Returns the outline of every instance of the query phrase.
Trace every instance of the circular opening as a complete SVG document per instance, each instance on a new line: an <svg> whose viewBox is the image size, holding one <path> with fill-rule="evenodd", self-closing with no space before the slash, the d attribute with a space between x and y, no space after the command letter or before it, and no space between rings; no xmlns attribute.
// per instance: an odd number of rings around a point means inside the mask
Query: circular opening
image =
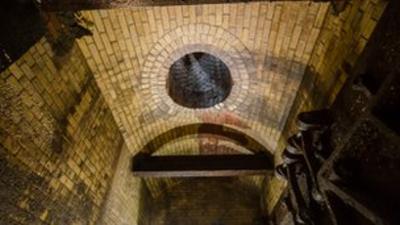
<svg viewBox="0 0 400 225"><path fill-rule="evenodd" d="M176 103L185 107L194 108L204 108L211 107L225 100L228 96L231 90L233 82L228 68L223 61L212 55L201 52L195 52L186 55L174 62L169 71L169 75L167 85L168 94Z"/></svg>

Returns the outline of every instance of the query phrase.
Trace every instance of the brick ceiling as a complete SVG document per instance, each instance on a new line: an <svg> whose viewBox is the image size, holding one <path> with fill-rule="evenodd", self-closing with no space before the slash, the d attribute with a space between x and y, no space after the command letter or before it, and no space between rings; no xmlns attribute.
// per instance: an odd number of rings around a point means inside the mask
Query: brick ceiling
<svg viewBox="0 0 400 225"><path fill-rule="evenodd" d="M171 129L189 124L206 122L220 124L236 129L249 135L273 152L275 148L311 54L328 8L328 3L296 2L257 2L253 3L242 3L207 5L163 6L84 11L82 15L93 23L91 29L94 35L81 38L78 43L115 118L131 152L138 152L148 142L157 136ZM233 83L229 96L221 103L209 108L195 109L187 108L177 104L169 97L166 85L170 66L178 59L191 52L205 52L222 60L229 68ZM186 137L165 148L185 152L185 146L197 146ZM216 141L227 151L234 149L242 153L242 148ZM215 143L198 138L199 142Z"/></svg>

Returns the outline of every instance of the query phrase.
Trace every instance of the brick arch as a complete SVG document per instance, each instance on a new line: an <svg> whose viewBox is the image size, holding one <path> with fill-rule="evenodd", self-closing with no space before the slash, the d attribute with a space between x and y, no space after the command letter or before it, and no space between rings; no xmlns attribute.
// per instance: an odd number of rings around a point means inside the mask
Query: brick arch
<svg viewBox="0 0 400 225"><path fill-rule="evenodd" d="M328 8L328 4L289 3L261 4L255 2L246 4L229 4L227 8L217 5L221 10L210 10L208 5L174 7L167 9L162 7L99 11L85 11L81 13L94 21L93 36L87 36L77 41L112 112L130 151L135 154L150 140L161 133L174 127L192 123L209 122L234 127L252 136L265 146L271 146L271 150L277 150L280 135L291 108L312 50L321 28L321 21ZM222 104L209 109L184 111L164 101L157 95L165 95L166 91L161 80L162 93L153 88L152 77L167 77L159 71L168 71L167 59L171 60L174 52L180 57L184 48L195 47L221 52L217 57L222 59L225 54L233 67L235 66L249 76L244 82L235 82L235 87L242 85L244 91L231 99L239 104L226 104L229 99ZM254 10L257 14L246 13Z"/></svg>
<svg viewBox="0 0 400 225"><path fill-rule="evenodd" d="M160 127L164 130L171 129L175 126L180 126L197 122L209 122L219 124L226 124L234 127L247 133L252 133L251 127L247 125L248 115L246 104L247 99L252 95L254 95L253 91L257 89L255 61L250 51L241 40L229 31L219 26L215 26L207 24L189 24L174 28L160 38L152 46L141 67L141 76L139 80L139 90L140 94L146 103L146 116L151 119L146 123L146 127L142 127L137 131L148 137L154 137L160 133ZM193 52L205 52L221 59L229 68L233 82L233 86L230 95L222 102L210 108L198 109L192 109L186 108L177 104L169 97L166 86L170 66L177 60L183 56ZM258 138L264 145L272 145L259 137ZM136 148L146 143L134 143Z"/></svg>
<svg viewBox="0 0 400 225"><path fill-rule="evenodd" d="M209 134L192 134L194 135L189 135L178 138L166 143L157 150L154 155L209 155L230 154L254 154L244 147L222 137L217 135Z"/></svg>
<svg viewBox="0 0 400 225"><path fill-rule="evenodd" d="M250 136L236 129L222 125L209 123L194 123L190 124L176 127L169 130L160 134L148 142L141 150L142 153L152 154L162 147L164 145L169 142L185 136L196 134L203 134L214 135L220 138L234 143L245 148L250 151L254 153L260 153L267 154L270 158L272 164L273 159L271 151L256 140Z"/></svg>

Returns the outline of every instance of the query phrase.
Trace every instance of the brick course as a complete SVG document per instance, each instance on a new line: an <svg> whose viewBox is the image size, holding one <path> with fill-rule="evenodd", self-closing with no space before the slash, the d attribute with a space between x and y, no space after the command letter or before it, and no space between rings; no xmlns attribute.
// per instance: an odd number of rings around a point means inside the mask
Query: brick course
<svg viewBox="0 0 400 225"><path fill-rule="evenodd" d="M110 111L101 94L78 46L74 45L61 59L55 55L46 38L42 38L39 42L0 75L0 203L0 224L94 224L98 218L114 169L114 165L122 142L122 138Z"/></svg>

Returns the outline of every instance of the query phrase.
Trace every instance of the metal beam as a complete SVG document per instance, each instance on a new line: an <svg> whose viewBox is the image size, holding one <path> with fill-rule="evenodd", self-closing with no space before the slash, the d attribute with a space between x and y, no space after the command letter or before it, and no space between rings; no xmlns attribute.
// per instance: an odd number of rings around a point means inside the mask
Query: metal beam
<svg viewBox="0 0 400 225"><path fill-rule="evenodd" d="M268 2L279 1L277 0L55 0L42 0L41 7L47 11L70 11L94 9L100 9L123 8L129 7L152 6L182 5L209 4L234 3L242 2L246 3L253 2ZM313 0L316 2L328 2L331 0ZM286 1L310 1L308 0L283 0ZM343 0L332 0L335 1L345 1Z"/></svg>
<svg viewBox="0 0 400 225"><path fill-rule="evenodd" d="M265 175L270 173L274 167L273 160L267 155L262 154L252 155L201 155L191 156L187 155L183 156L154 156L139 154L132 159L132 171L135 176L144 177L216 177L229 176L252 175Z"/></svg>

